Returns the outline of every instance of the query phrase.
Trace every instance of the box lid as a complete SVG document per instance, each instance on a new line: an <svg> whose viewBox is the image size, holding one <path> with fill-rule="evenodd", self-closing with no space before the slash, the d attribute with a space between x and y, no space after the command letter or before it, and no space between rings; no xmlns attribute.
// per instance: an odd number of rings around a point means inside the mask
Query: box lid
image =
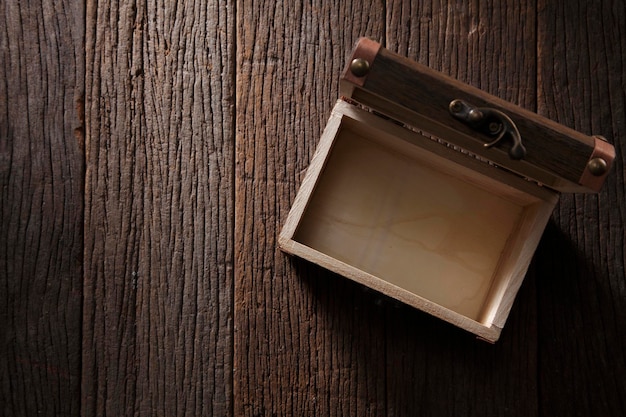
<svg viewBox="0 0 626 417"><path fill-rule="evenodd" d="M496 97L387 50L371 39L360 38L341 77L341 95L368 108L425 133L436 139L465 150L528 179L562 192L594 192L600 189L609 171L615 155L614 147L600 136L588 136Z"/></svg>

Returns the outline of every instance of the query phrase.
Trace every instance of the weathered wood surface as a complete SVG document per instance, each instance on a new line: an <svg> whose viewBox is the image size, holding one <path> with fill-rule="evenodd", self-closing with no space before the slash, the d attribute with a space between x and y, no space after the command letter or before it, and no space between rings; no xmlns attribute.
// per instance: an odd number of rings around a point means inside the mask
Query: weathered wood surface
<svg viewBox="0 0 626 417"><path fill-rule="evenodd" d="M626 114L626 4L618 1L606 1L593 5L586 2L564 2L558 5L546 0L538 9L538 112L587 134L603 134L616 146L617 157L613 172L599 195L566 195L553 214L554 222L544 235L544 244L536 257L537 272L542 275L537 281L538 307L539 389L540 409L543 415L551 416L626 415L626 203L625 170Z"/></svg>
<svg viewBox="0 0 626 417"><path fill-rule="evenodd" d="M232 407L233 185L234 17L232 3L217 1L180 3L168 1L119 3L106 1L89 1L87 8L86 78L87 160L85 198L85 282L82 412L83 416L178 415L228 415Z"/></svg>
<svg viewBox="0 0 626 417"><path fill-rule="evenodd" d="M81 331L84 155L83 151L84 31L84 9L81 4L67 1L21 2L1 1L0 16L0 393L0 416L53 416L78 415L80 404Z"/></svg>
<svg viewBox="0 0 626 417"><path fill-rule="evenodd" d="M626 320L624 143L626 136L626 11L620 1L539 3L399 1L177 2L168 0L124 3L90 0L84 9L76 4L4 2L0 20L0 181L1 189L0 270L0 414L5 415L284 415L581 416L626 414ZM490 346L451 326L277 250L278 235L338 92L338 77L355 39L364 35L375 37L390 49L587 134L604 134L616 147L618 156L611 176L600 195L564 196L547 230L498 344ZM83 146L82 95L85 90L85 150Z"/></svg>
<svg viewBox="0 0 626 417"><path fill-rule="evenodd" d="M364 293L360 287L299 260L289 258L278 250L278 234L338 94L338 76L355 41L361 35L383 38L385 16L382 2L308 2L240 1L237 6L238 21L237 44L237 109L235 213L235 328L234 413L238 416L305 415L385 415L384 308L375 305L376 295Z"/></svg>

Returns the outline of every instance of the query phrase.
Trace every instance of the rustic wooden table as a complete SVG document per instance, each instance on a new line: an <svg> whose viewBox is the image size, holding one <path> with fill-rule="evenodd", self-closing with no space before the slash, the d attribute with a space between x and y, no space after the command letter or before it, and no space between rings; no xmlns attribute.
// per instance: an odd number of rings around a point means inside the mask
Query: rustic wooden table
<svg viewBox="0 0 626 417"><path fill-rule="evenodd" d="M611 416L626 415L625 159L621 146L626 143L626 12L623 1L484 1L184 1L115 2L111 0L19 2L3 0L0 15L0 410L2 416L172 416L176 415L253 416ZM469 334L298 259L287 257L277 249L276 240L338 92L338 77L355 39L367 34L390 49L587 134L603 134L617 147L615 169L600 195L564 195L546 231L500 341L494 346L476 340Z"/></svg>

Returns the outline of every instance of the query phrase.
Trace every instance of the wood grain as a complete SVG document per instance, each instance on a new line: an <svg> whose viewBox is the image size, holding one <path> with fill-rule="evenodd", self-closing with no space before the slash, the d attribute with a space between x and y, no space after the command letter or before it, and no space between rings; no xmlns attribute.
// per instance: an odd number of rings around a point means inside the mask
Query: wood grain
<svg viewBox="0 0 626 417"><path fill-rule="evenodd" d="M154 415L230 415L232 410L232 345L233 169L234 18L233 3L157 1L124 3L89 1L87 8L87 161L85 206L85 286L82 414L87 416Z"/></svg>
<svg viewBox="0 0 626 417"><path fill-rule="evenodd" d="M537 265L542 275L538 281L539 335L539 387L540 409L545 416L626 415L626 276L624 270L626 260L625 243L626 200L624 180L625 166L624 143L626 136L626 98L623 93L626 80L626 9L622 2L606 1L593 5L583 2L569 2L562 4L540 1L538 8L538 112L583 132L603 135L615 145L617 153L614 167L601 193L597 195L564 196L554 214L554 225L546 232L543 249L538 253Z"/></svg>
<svg viewBox="0 0 626 417"><path fill-rule="evenodd" d="M626 9L620 1L582 2L404 1L400 0L284 2L258 1L90 1L86 3L3 1L0 22L0 412L1 416L61 415L198 415L577 416L626 414L626 318L624 141L626 136ZM446 323L277 250L277 237L338 93L338 78L353 44L359 36L372 36L394 51L587 134L603 134L617 149L616 163L600 195L564 196L545 234L497 345L487 345Z"/></svg>
<svg viewBox="0 0 626 417"><path fill-rule="evenodd" d="M500 340L495 346L486 346L432 319L403 307L388 309L386 351L388 415L465 416L486 416L490 415L529 416L538 415L537 382L537 349L535 298L532 289L534 267L530 269ZM535 104L535 13L533 4L504 5L498 2L414 2L390 1L387 7L387 47L444 73L533 111Z"/></svg>
<svg viewBox="0 0 626 417"><path fill-rule="evenodd" d="M3 2L0 14L0 158L0 414L4 416L51 415L78 416L80 404L80 350L81 322L83 174L84 163L83 146L84 21L82 5L66 1Z"/></svg>
<svg viewBox="0 0 626 417"><path fill-rule="evenodd" d="M268 1L254 2L238 1L237 64L237 111L235 211L235 330L234 409L237 416L296 415L383 415L385 411L384 331L381 310L372 307L377 296L370 293L364 297L362 288L342 278L285 255L277 247L278 235L338 93L338 80L348 54L359 36L369 35L380 39L384 34L384 8L382 2L276 2Z"/></svg>

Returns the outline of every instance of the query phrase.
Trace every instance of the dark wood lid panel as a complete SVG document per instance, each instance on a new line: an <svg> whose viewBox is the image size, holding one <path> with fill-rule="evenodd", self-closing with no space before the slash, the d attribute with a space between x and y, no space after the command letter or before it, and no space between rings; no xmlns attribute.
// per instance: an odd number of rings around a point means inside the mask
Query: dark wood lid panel
<svg viewBox="0 0 626 417"><path fill-rule="evenodd" d="M593 137L585 135L463 83L429 68L385 49L369 39L359 41L350 62L356 57L371 59L372 51L376 51L375 57L370 64L369 72L364 77L353 77L348 67L342 77L342 94L372 109L413 127L423 130L448 142L472 152L520 175L561 191L597 191L607 174L593 178L593 182L586 184L584 180L588 178L587 165L594 152L596 141ZM487 148L483 146L490 138L453 117L449 111L449 103L455 99L461 99L477 107L488 107L506 113L516 124L527 152L522 160L512 160L508 154L511 144L506 139L495 147Z"/></svg>

